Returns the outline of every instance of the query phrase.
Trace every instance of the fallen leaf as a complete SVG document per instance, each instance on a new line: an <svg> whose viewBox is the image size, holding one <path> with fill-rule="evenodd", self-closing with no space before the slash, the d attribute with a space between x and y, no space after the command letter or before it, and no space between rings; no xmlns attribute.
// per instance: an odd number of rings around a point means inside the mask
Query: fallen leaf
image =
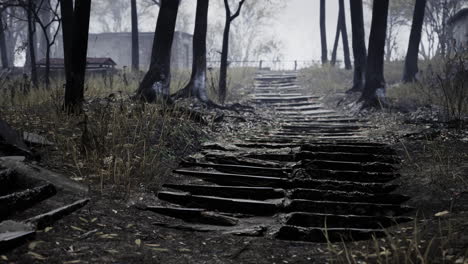
<svg viewBox="0 0 468 264"><path fill-rule="evenodd" d="M440 217L448 215L450 212L446 210L445 211L439 212L435 214L436 217Z"/></svg>
<svg viewBox="0 0 468 264"><path fill-rule="evenodd" d="M8 261L8 260L7 256L3 255L1 257L2 260L7 261Z"/></svg>
<svg viewBox="0 0 468 264"><path fill-rule="evenodd" d="M34 250L37 246L38 245L41 243L43 243L43 241L35 241L31 242L28 246L28 247L30 250Z"/></svg>
<svg viewBox="0 0 468 264"><path fill-rule="evenodd" d="M90 222L93 223L98 220L96 219L98 218L93 218L93 220L92 218Z"/></svg>
<svg viewBox="0 0 468 264"><path fill-rule="evenodd" d="M181 252L191 252L191 250L186 248L182 248L178 250Z"/></svg>
<svg viewBox="0 0 468 264"><path fill-rule="evenodd" d="M83 232L87 232L83 229L75 226L71 226L72 229Z"/></svg>
<svg viewBox="0 0 468 264"><path fill-rule="evenodd" d="M160 247L160 244L145 244L146 246L151 247Z"/></svg>
<svg viewBox="0 0 468 264"><path fill-rule="evenodd" d="M86 219L82 217L79 217L80 220L86 223L90 222Z"/></svg>
<svg viewBox="0 0 468 264"><path fill-rule="evenodd" d="M137 239L136 238L135 243L137 246L141 246L142 241L140 240L142 239Z"/></svg>
<svg viewBox="0 0 468 264"><path fill-rule="evenodd" d="M46 260L46 257L43 256L37 253L31 251L30 250L27 254L38 260Z"/></svg>
<svg viewBox="0 0 468 264"><path fill-rule="evenodd" d="M64 264L72 264L81 263L81 260L71 260L73 261L68 261L62 263Z"/></svg>
<svg viewBox="0 0 468 264"><path fill-rule="evenodd" d="M169 250L165 248L152 248L152 250L160 252L169 252Z"/></svg>
<svg viewBox="0 0 468 264"><path fill-rule="evenodd" d="M54 228L52 227L46 227L44 230L44 232L48 232Z"/></svg>
<svg viewBox="0 0 468 264"><path fill-rule="evenodd" d="M105 250L109 253L113 254L117 254L120 252L116 250Z"/></svg>

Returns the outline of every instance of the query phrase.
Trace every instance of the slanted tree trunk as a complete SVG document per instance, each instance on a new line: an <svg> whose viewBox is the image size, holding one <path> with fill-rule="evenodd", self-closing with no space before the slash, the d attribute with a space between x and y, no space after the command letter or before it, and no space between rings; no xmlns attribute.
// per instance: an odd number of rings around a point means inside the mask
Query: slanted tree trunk
<svg viewBox="0 0 468 264"><path fill-rule="evenodd" d="M131 0L131 15L132 35L132 68L135 72L139 70L139 39L138 20L137 7L136 0Z"/></svg>
<svg viewBox="0 0 468 264"><path fill-rule="evenodd" d="M8 59L6 42L5 31L5 27L3 22L3 18L2 13L3 15L3 10L0 10L0 58L2 62L2 68L7 69L5 68L9 68L9 63Z"/></svg>
<svg viewBox="0 0 468 264"><path fill-rule="evenodd" d="M28 0L27 12L28 32L28 41L29 57L31 72L31 80L34 86L38 88L38 80L37 73L35 47L36 46L35 39L35 23L33 14L34 10L34 7L33 0Z"/></svg>
<svg viewBox="0 0 468 264"><path fill-rule="evenodd" d="M344 0L338 0L339 4L339 12L335 40L332 55L331 65L335 66L336 64L337 53L339 41L340 33L342 38L342 39L344 59L345 65L345 69L352 69L350 57L349 44L347 33L345 10Z"/></svg>
<svg viewBox="0 0 468 264"><path fill-rule="evenodd" d="M350 53L348 37L347 28L346 23L345 8L344 0L339 0L339 14L340 18L339 20L341 24L340 27L340 31L342 36L343 46L344 55L345 69L349 70L352 69L351 61L350 57Z"/></svg>
<svg viewBox="0 0 468 264"><path fill-rule="evenodd" d="M148 102L154 102L160 95L164 100L169 100L171 72L170 69L172 44L173 42L177 16L180 0L162 0L160 3L160 8L153 43L150 67L139 86L136 94L136 98Z"/></svg>
<svg viewBox="0 0 468 264"><path fill-rule="evenodd" d="M206 83L206 68L207 64L206 59L206 42L208 18L208 14L209 0L197 0L195 27L193 39L193 57L192 72L190 80L188 84L185 88L174 95L176 98L183 97L190 97L194 96L204 103L213 104L213 103L208 97Z"/></svg>
<svg viewBox="0 0 468 264"><path fill-rule="evenodd" d="M339 14L338 19L334 43L331 58L331 62L329 63L333 66L337 65L336 64L337 57L337 53L339 42L340 33L341 21L340 22L341 17Z"/></svg>
<svg viewBox="0 0 468 264"><path fill-rule="evenodd" d="M220 71L219 84L219 100L221 104L224 104L226 98L227 90L227 72L228 64L229 42L229 37L231 24L239 15L243 4L244 4L245 0L240 0L237 11L232 16L228 0L224 0L225 9L226 13L225 26L223 36L223 41L221 57Z"/></svg>
<svg viewBox="0 0 468 264"><path fill-rule="evenodd" d="M80 0L75 2L75 5L73 15L73 31L71 53L71 59L70 63L71 69L71 80L66 81L71 83L66 85L65 98L65 108L70 112L76 113L81 111L82 102L84 101L84 90L85 76L87 61L88 38L90 17L91 0Z"/></svg>
<svg viewBox="0 0 468 264"><path fill-rule="evenodd" d="M387 23L389 3L389 0L379 0L374 2L373 7L373 11L368 54L367 62L366 79L364 90L360 99L363 103L363 108L384 106L385 92L384 65L385 46Z"/></svg>
<svg viewBox="0 0 468 264"><path fill-rule="evenodd" d="M322 64L324 64L328 63L328 49L327 45L326 26L326 5L325 0L320 0L320 23L321 43L321 56Z"/></svg>
<svg viewBox="0 0 468 264"><path fill-rule="evenodd" d="M416 75L419 71L418 66L419 46L420 46L423 24L424 23L425 9L427 0L416 0L415 7L413 15L413 20L408 47L405 63L404 71L403 76L403 82L407 83L416 81Z"/></svg>
<svg viewBox="0 0 468 264"><path fill-rule="evenodd" d="M366 64L367 50L366 52L365 34L363 12L363 4L362 0L350 0L351 17L352 25L352 40L354 59L354 71L353 86L348 92L355 92L362 91L364 83Z"/></svg>

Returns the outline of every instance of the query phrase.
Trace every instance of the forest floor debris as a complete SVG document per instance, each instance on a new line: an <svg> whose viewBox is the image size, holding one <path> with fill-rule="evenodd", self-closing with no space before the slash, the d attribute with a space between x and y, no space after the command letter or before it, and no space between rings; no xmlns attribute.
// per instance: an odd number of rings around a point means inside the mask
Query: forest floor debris
<svg viewBox="0 0 468 264"><path fill-rule="evenodd" d="M256 112L208 111L198 107L192 107L202 113L207 125L202 125L182 116L161 115L161 109L156 106L132 104L124 99L108 103L104 98L89 104L88 117L68 117L58 114L50 105L30 108L2 110L2 116L16 128L43 136L55 145L33 148L44 157L38 164L92 186L92 200L86 208L37 233L36 239L10 252L0 254L0 263L204 263L401 263L409 260L436 263L467 263L468 257L467 210L468 144L466 131L444 127L432 132L432 124L418 120L419 114L385 113L367 113L364 117L378 128L369 129L369 135L392 144L403 158L401 183L405 186L399 192L415 197L409 203L420 209L418 220L389 229L388 237L361 242L320 244L282 241L259 237L242 237L211 232L194 232L156 226L155 222L183 226L183 221L140 210L132 206L138 203L152 204L155 200L153 191L159 188L180 159L198 150L202 143L208 139L223 139L228 143L233 134L248 133L252 127L262 125L274 127L276 123L269 118L268 108ZM152 158L145 161L145 170L154 172L158 184L148 184L156 179L134 174L143 168L134 165L141 164L145 153L152 153ZM82 142L87 132L92 145ZM103 146L105 150L97 152L96 146ZM157 164L147 165L157 160L162 161ZM334 108L337 101L330 100ZM130 177L133 181L125 181L125 177ZM142 185L140 179L146 179Z"/></svg>

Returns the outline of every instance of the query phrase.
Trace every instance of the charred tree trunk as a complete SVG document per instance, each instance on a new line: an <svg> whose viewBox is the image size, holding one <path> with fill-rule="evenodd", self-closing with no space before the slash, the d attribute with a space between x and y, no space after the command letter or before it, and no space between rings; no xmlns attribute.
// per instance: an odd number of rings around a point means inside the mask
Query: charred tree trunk
<svg viewBox="0 0 468 264"><path fill-rule="evenodd" d="M240 0L238 8L233 16L230 9L228 0L224 0L226 15L225 26L223 36L223 41L221 57L219 87L219 100L221 104L224 104L226 98L227 90L227 72L228 64L229 42L229 37L231 24L233 20L239 16L242 6L245 0Z"/></svg>
<svg viewBox="0 0 468 264"><path fill-rule="evenodd" d="M407 53L405 61L405 64L403 76L403 82L407 83L416 81L416 74L419 72L418 65L419 47L420 45L425 13L425 9L427 0L416 0L414 12L413 17L413 21L412 25Z"/></svg>
<svg viewBox="0 0 468 264"><path fill-rule="evenodd" d="M365 74L366 66L366 59L367 55L365 39L364 21L363 14L363 4L362 0L350 0L351 17L352 25L352 40L354 59L354 71L353 86L349 92L355 92L362 91L364 83Z"/></svg>
<svg viewBox="0 0 468 264"><path fill-rule="evenodd" d="M345 69L352 69L350 57L349 44L347 33L346 21L345 12L344 0L338 0L339 4L339 11L338 18L337 27L334 45L332 53L332 56L331 65L335 66L336 65L337 53L339 41L340 34L341 34L343 47L343 53L344 57Z"/></svg>
<svg viewBox="0 0 468 264"><path fill-rule="evenodd" d="M195 27L193 39L193 55L192 74L188 85L182 90L175 94L175 98L184 97L190 97L194 96L204 103L213 104L213 102L208 98L206 86L206 68L207 64L206 59L206 40L207 32L208 14L209 0L197 0Z"/></svg>
<svg viewBox="0 0 468 264"><path fill-rule="evenodd" d="M172 44L175 30L177 16L180 0L162 0L161 3L153 44L150 67L139 86L136 96L139 99L148 102L154 102L159 94L164 100L169 100L171 72L170 69Z"/></svg>
<svg viewBox="0 0 468 264"><path fill-rule="evenodd" d="M328 49L327 45L326 26L326 5L325 0L320 0L320 23L321 43L321 56L322 64L324 64L328 63Z"/></svg>
<svg viewBox="0 0 468 264"><path fill-rule="evenodd" d="M335 66L336 65L337 53L339 42L340 33L341 21L340 22L341 17L339 14L338 19L336 31L334 43L331 58L331 62L329 63L333 66Z"/></svg>
<svg viewBox="0 0 468 264"><path fill-rule="evenodd" d="M341 24L340 27L340 31L342 36L343 46L344 55L345 69L349 70L352 69L350 54L349 44L347 30L346 21L344 0L339 0L339 14L340 18L339 20Z"/></svg>
<svg viewBox="0 0 468 264"><path fill-rule="evenodd" d="M135 72L139 70L139 39L138 20L137 7L136 0L131 0L131 15L132 35L132 68Z"/></svg>
<svg viewBox="0 0 468 264"><path fill-rule="evenodd" d="M0 58L2 62L2 68L7 69L5 68L9 68L9 64L7 52L5 28L3 21L3 15L2 17L3 11L4 10L0 10Z"/></svg>
<svg viewBox="0 0 468 264"><path fill-rule="evenodd" d="M75 2L75 6L73 14L73 40L71 50L71 59L70 63L71 69L71 80L67 80L65 95L65 108L70 112L76 113L81 111L82 102L84 101L84 88L85 76L87 61L88 34L89 30L91 0L81 0ZM69 81L71 85L67 85Z"/></svg>
<svg viewBox="0 0 468 264"><path fill-rule="evenodd" d="M35 23L33 14L34 10L34 7L33 0L28 0L27 12L28 30L28 41L29 57L31 72L31 80L34 86L38 88L38 80L37 73L35 47L36 46L35 39Z"/></svg>
<svg viewBox="0 0 468 264"><path fill-rule="evenodd" d="M374 1L373 8L373 12L370 36L367 62L366 79L364 90L360 99L363 103L363 108L384 106L385 90L384 66L385 45L389 2L389 0L380 0L378 1Z"/></svg>
<svg viewBox="0 0 468 264"><path fill-rule="evenodd" d="M68 82L71 78L71 53L73 30L73 0L60 0L61 15L62 23L61 21L62 28L63 48L65 73L66 79L66 91L70 91L72 87L68 87L72 83Z"/></svg>

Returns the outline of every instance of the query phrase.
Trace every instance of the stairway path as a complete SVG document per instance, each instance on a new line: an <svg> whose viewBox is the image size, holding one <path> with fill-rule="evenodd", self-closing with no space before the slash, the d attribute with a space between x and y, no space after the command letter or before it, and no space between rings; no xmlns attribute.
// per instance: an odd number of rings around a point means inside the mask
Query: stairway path
<svg viewBox="0 0 468 264"><path fill-rule="evenodd" d="M399 177L398 170L399 159L393 149L386 144L369 140L366 134L369 124L365 121L344 115L321 104L321 97L306 95L298 83L296 73L271 72L258 75L255 81L255 90L250 101L260 108L267 108L274 111L278 126L265 132L266 128L262 127L248 135L242 135L230 140L230 144L218 143L205 144L201 153L203 158L184 161L174 173L188 178L189 184L166 184L157 197L164 202L162 206L147 207L152 211L229 233L272 236L279 239L316 242L369 239L373 236L386 236L386 227L413 220L406 216L413 208L401 205L411 197L391 193L399 187L391 182Z"/></svg>

